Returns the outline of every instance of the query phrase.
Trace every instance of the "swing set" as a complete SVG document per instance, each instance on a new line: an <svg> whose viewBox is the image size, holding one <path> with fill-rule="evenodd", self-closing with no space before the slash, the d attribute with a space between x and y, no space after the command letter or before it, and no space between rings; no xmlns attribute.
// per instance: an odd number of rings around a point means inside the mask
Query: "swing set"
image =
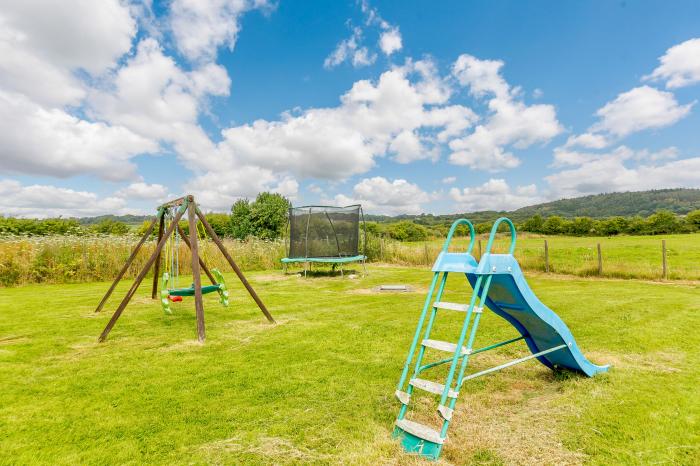
<svg viewBox="0 0 700 466"><path fill-rule="evenodd" d="M196 204L193 196L189 195L168 202L160 206L150 225L98 305L95 312L101 310L132 263L143 245L152 235L157 221L159 225L156 247L99 337L98 341L103 343L149 271L154 268L151 298L156 299L158 287L161 258L163 258L164 270L160 295L163 311L167 314L173 313L169 302L179 302L184 297L194 297L196 315L198 339L203 342L205 338L204 313L202 295L218 291L221 304L228 307L229 293L222 273L217 269L209 269L200 253L199 242L208 236L218 248L252 298L270 323L276 322L250 284ZM177 282L180 270L179 252L180 240L191 250L193 283L188 287L178 289ZM178 223L187 211L189 234L185 234ZM202 286L200 270L204 271L212 285Z"/></svg>

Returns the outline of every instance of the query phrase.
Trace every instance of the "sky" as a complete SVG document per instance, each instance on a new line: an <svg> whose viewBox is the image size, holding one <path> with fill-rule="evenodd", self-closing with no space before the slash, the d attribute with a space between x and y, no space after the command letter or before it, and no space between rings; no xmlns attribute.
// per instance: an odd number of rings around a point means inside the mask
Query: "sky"
<svg viewBox="0 0 700 466"><path fill-rule="evenodd" d="M267 191L283 194L295 204L362 205L367 213L392 215L507 210L546 201L597 193L700 186L700 1L401 1L180 0L131 2L116 0L0 0L0 215L36 217L151 213L163 201L191 192L205 211L227 211L235 200Z"/></svg>

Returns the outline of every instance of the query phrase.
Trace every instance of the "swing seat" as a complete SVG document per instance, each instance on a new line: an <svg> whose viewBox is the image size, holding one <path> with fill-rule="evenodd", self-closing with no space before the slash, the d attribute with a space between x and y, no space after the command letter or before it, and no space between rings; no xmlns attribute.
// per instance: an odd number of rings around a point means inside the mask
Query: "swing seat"
<svg viewBox="0 0 700 466"><path fill-rule="evenodd" d="M195 292L194 283L190 287L186 288L168 289L169 296L176 296L180 297L189 296L194 296ZM219 291L221 288L221 284L215 285L209 285L201 287L201 291L203 295L206 294Z"/></svg>
<svg viewBox="0 0 700 466"><path fill-rule="evenodd" d="M183 297L177 296L168 295L168 299L173 302L181 302Z"/></svg>

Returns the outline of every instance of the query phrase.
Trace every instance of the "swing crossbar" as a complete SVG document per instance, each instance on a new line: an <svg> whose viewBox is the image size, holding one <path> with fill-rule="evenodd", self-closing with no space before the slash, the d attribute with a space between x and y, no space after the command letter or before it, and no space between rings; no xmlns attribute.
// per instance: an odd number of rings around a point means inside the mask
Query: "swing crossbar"
<svg viewBox="0 0 700 466"><path fill-rule="evenodd" d="M463 354L460 358L486 351L500 347L522 340L525 337L521 336L516 338L515 338L494 344L474 350L469 354ZM452 357L444 359L430 363L419 367L417 371L416 375L422 372L427 369L441 365L452 361Z"/></svg>
<svg viewBox="0 0 700 466"><path fill-rule="evenodd" d="M170 296L194 296L195 292L195 288L193 287L185 288L173 289L169 289L168 292ZM201 290L202 294L207 294L213 292L219 291L221 286L218 284L214 285L201 286Z"/></svg>
<svg viewBox="0 0 700 466"><path fill-rule="evenodd" d="M475 373L465 377L461 380L460 387L466 381L491 373L510 367L529 360L535 358L542 356L546 354L554 352L567 347L566 343L552 348L518 359L509 362L498 366Z"/></svg>

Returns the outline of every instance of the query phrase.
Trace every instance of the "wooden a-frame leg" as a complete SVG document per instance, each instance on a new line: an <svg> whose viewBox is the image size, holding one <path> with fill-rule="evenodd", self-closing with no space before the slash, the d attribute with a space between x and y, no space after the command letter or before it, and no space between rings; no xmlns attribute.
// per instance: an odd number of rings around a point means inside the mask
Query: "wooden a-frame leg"
<svg viewBox="0 0 700 466"><path fill-rule="evenodd" d="M200 256L199 259L199 263L200 267L205 273L213 285L218 284L215 278ZM182 229L177 225L177 230L187 247L192 250L189 240Z"/></svg>
<svg viewBox="0 0 700 466"><path fill-rule="evenodd" d="M152 299L156 299L158 287L160 267L160 252L159 250L155 262L155 266L152 285ZM160 218L158 237L156 243L158 245L163 237L165 224L165 210L159 212Z"/></svg>
<svg viewBox="0 0 700 466"><path fill-rule="evenodd" d="M105 340L124 310L126 306L134 294L159 255L169 236L173 233L175 226L182 216L185 210L181 210L175 217L173 222L161 239L158 243L155 250L140 273L135 280L130 289L124 298L99 337L98 341L102 342Z"/></svg>
<svg viewBox="0 0 700 466"><path fill-rule="evenodd" d="M190 248L192 253L192 268L197 327L198 338L201 343L205 340L205 330L204 313L202 295L199 256L198 238L196 225L195 212L196 206L193 198L190 195L188 209L189 235Z"/></svg>
<svg viewBox="0 0 700 466"><path fill-rule="evenodd" d="M233 260L216 233L206 219L199 209L196 210L197 215L204 226L207 232L219 249L238 277L267 319L271 324L276 322L264 304L241 271L237 265Z"/></svg>
<svg viewBox="0 0 700 466"><path fill-rule="evenodd" d="M113 292L119 282L123 277L137 255L142 246L152 233L154 229L157 217L153 219L146 232L132 252L110 287L107 291L95 310L94 312L100 312L106 302Z"/></svg>

